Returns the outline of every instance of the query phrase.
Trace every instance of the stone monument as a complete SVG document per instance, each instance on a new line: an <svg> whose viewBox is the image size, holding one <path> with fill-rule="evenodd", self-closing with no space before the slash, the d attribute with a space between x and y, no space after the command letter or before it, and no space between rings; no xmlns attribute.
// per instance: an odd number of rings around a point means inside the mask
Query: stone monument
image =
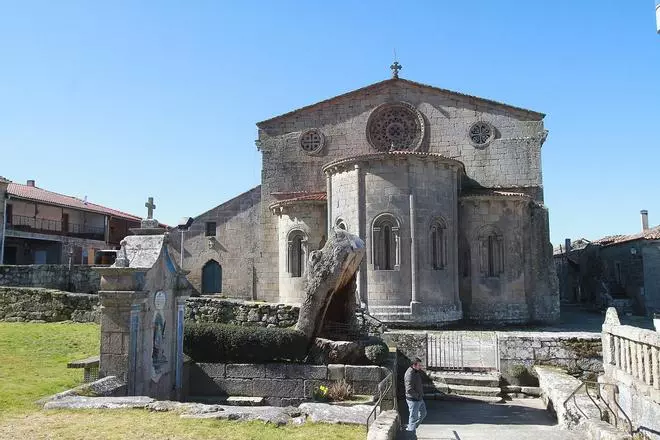
<svg viewBox="0 0 660 440"><path fill-rule="evenodd" d="M127 384L127 395L144 395L159 399L179 399L182 392L183 352L183 332L185 300L191 294L190 285L185 277L186 272L179 268L167 252L168 235L153 216L154 205L151 196L145 205L148 209L148 217L141 222L141 227L130 230L134 235L128 236L123 240L115 262L112 266L95 268L101 275L99 296L101 304L100 376L115 376Z"/></svg>

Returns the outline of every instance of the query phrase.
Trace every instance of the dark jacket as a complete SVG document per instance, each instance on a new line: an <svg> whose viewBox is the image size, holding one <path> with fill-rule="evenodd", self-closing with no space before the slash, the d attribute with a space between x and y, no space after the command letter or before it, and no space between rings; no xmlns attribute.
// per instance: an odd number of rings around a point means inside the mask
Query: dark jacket
<svg viewBox="0 0 660 440"><path fill-rule="evenodd" d="M418 401L423 399L422 371L409 367L406 372L404 377L405 389L405 395L406 399L411 400Z"/></svg>

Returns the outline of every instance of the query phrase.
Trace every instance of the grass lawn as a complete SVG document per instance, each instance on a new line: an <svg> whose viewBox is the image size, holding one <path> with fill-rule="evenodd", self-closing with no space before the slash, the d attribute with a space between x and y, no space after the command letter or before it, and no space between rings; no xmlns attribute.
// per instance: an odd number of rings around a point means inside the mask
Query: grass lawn
<svg viewBox="0 0 660 440"><path fill-rule="evenodd" d="M67 362L91 356L99 352L100 336L99 326L94 324L54 323L8 323L0 322L0 417L12 413L35 409L34 401L42 397L54 394L80 384L82 380L82 369L66 369Z"/></svg>
<svg viewBox="0 0 660 440"><path fill-rule="evenodd" d="M143 410L65 411L43 411L33 404L35 400L78 385L82 379L82 371L78 369L66 369L67 361L85 358L99 352L99 326L90 324L55 323L51 324L21 323L0 323L0 439L23 440L52 439L91 439L190 440L194 439L255 440L296 439L333 440L353 440L365 438L366 432L364 426L332 425L307 423L301 426L277 427L260 422L238 422L234 421L183 419L173 413L154 413Z"/></svg>

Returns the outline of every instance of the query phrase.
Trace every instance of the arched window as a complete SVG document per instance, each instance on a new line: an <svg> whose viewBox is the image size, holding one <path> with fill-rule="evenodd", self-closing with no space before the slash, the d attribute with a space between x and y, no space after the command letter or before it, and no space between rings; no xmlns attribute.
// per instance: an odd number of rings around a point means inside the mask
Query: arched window
<svg viewBox="0 0 660 440"><path fill-rule="evenodd" d="M396 218L389 214L382 214L374 220L372 230L372 259L375 270L398 270L400 265L400 241L399 232L400 226Z"/></svg>
<svg viewBox="0 0 660 440"><path fill-rule="evenodd" d="M303 231L297 230L289 232L288 241L287 264L287 271L291 277L302 277L304 270L304 266L306 258L307 238Z"/></svg>
<svg viewBox="0 0 660 440"><path fill-rule="evenodd" d="M482 275L489 277L499 277L504 271L504 247L503 236L497 229L492 226L483 227L478 237L480 258L480 267Z"/></svg>
<svg viewBox="0 0 660 440"><path fill-rule="evenodd" d="M440 270L445 269L447 262L446 230L446 223L441 219L437 219L431 224L430 233L430 245L431 265L434 270Z"/></svg>

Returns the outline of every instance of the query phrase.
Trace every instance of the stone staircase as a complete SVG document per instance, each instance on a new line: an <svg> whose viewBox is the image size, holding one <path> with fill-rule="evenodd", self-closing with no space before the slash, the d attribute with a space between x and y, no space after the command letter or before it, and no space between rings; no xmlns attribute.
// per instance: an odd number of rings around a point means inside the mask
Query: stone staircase
<svg viewBox="0 0 660 440"><path fill-rule="evenodd" d="M396 324L397 322L408 323L412 318L410 306L371 306L369 309L369 314L381 321L385 321L389 324Z"/></svg>
<svg viewBox="0 0 660 440"><path fill-rule="evenodd" d="M188 399L189 402L208 404L226 405L233 406L261 406L265 405L265 401L263 397L227 396L190 396Z"/></svg>
<svg viewBox="0 0 660 440"><path fill-rule="evenodd" d="M427 376L431 379L430 383L425 384L425 399L434 400L460 400L495 403L503 401L503 394L500 385L500 376L499 372L485 372L477 373L473 372L427 371Z"/></svg>

